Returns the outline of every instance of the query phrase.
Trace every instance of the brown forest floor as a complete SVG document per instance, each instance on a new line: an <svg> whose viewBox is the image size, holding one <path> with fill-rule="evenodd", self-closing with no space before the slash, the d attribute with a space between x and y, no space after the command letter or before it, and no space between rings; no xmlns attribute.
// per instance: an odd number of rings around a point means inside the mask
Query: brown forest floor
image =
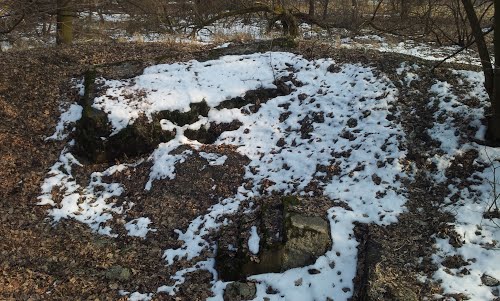
<svg viewBox="0 0 500 301"><path fill-rule="evenodd" d="M45 142L44 138L52 134L59 116L59 102L62 97L72 97L65 93L68 79L84 72L89 65L134 60L147 62L163 56L169 61L181 61L200 56L204 49L192 46L156 44L102 44L98 45L79 45L60 49L52 48L0 53L0 157L0 300L116 300L120 298L116 291L118 287L133 290L144 288L153 289L167 282L164 264L161 259L162 248L169 243L158 236L146 244L137 240L111 239L93 234L86 225L66 220L53 227L47 219L46 209L36 205L41 183L50 167L56 161L64 142ZM441 214L431 205L447 194L444 187L435 187L422 175L407 186L409 193L409 212L402 215L399 223L387 227L363 226L357 229L361 241L359 271L357 282L359 300L417 300L438 292L438 288L428 283L418 283L414 276L416 272L432 273L433 267L428 261L432 250L431 234L447 233L445 225L451 217ZM306 56L331 56L340 61L358 62L375 66L388 74L394 74L401 61L417 59L404 56L347 50L335 51L305 44L298 50ZM425 150L436 146L426 136L411 135L409 157L419 168L426 169ZM188 280L178 297L182 300L202 300L206 295L208 275L196 275L199 285L191 286ZM115 265L136 267L129 282L117 283L104 277L102 270ZM403 112L415 107L421 116L433 115L412 93L403 91ZM407 131L424 131L433 121L403 117L402 123ZM191 217L206 209L209 203L194 208L172 227L186 227ZM189 181L189 163L185 175L178 174L179 181ZM464 157L464 169L472 169L471 161ZM198 193L194 184L191 194ZM233 167L237 171L241 166L235 163ZM425 258L422 264L417 261L419 257Z"/></svg>

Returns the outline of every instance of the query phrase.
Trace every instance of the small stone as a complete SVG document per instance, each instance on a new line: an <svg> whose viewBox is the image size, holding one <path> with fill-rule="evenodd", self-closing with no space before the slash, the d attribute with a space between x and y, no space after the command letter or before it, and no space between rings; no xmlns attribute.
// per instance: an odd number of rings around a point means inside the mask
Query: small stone
<svg viewBox="0 0 500 301"><path fill-rule="evenodd" d="M487 286L492 287L500 285L500 281L497 279L493 277L486 274L484 274L481 276L481 280L483 284Z"/></svg>
<svg viewBox="0 0 500 301"><path fill-rule="evenodd" d="M377 174L373 174L372 176L372 180L376 185L380 185L381 183L381 179L382 181L381 176L380 178Z"/></svg>
<svg viewBox="0 0 500 301"><path fill-rule="evenodd" d="M339 136L342 138L346 139L350 141L352 141L356 140L356 136L354 134L347 130L343 130L340 134Z"/></svg>
<svg viewBox="0 0 500 301"><path fill-rule="evenodd" d="M301 278L298 279L294 281L296 282L294 282L295 286L301 286L303 282L303 279Z"/></svg>
<svg viewBox="0 0 500 301"><path fill-rule="evenodd" d="M334 73L338 73L342 70L340 66L333 64L331 65L327 68L328 73L329 72Z"/></svg>
<svg viewBox="0 0 500 301"><path fill-rule="evenodd" d="M269 285L266 289L266 294L277 294L279 291L270 286Z"/></svg>
<svg viewBox="0 0 500 301"><path fill-rule="evenodd" d="M342 291L346 293L351 291L351 289L347 287L343 287L345 288L342 288Z"/></svg>
<svg viewBox="0 0 500 301"><path fill-rule="evenodd" d="M333 269L335 268L335 262L333 261L329 263L330 268Z"/></svg>
<svg viewBox="0 0 500 301"><path fill-rule="evenodd" d="M312 275L319 274L321 273L321 271L317 269L310 269L309 268L308 273Z"/></svg>
<svg viewBox="0 0 500 301"><path fill-rule="evenodd" d="M251 300L255 298L256 294L256 287L255 283L232 282L226 286L224 293L224 301L236 301Z"/></svg>
<svg viewBox="0 0 500 301"><path fill-rule="evenodd" d="M353 118L351 118L347 121L347 125L351 128L355 128L358 124L358 123L357 119Z"/></svg>
<svg viewBox="0 0 500 301"><path fill-rule="evenodd" d="M298 99L301 101L305 100L308 96L307 94L303 93L302 93L298 95Z"/></svg>

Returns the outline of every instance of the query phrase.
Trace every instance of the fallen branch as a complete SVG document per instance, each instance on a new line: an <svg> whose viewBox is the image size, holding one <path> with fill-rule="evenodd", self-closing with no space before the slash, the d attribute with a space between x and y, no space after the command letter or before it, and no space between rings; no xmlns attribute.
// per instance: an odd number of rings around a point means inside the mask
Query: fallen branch
<svg viewBox="0 0 500 301"><path fill-rule="evenodd" d="M198 31L220 20L236 16L252 13L262 12L266 12L270 13L273 11L268 6L262 5L258 5L252 7L244 8L232 11L223 12L206 20L202 20L196 24L193 29L192 36Z"/></svg>
<svg viewBox="0 0 500 301"><path fill-rule="evenodd" d="M17 20L7 28L0 30L0 34L7 34L11 32L24 20L25 16L23 13L19 18L18 20Z"/></svg>
<svg viewBox="0 0 500 301"><path fill-rule="evenodd" d="M318 26L329 31L329 30L331 27L331 26L318 20L310 15L305 13L297 12L298 13L293 13L292 15L303 22L310 24L313 24Z"/></svg>
<svg viewBox="0 0 500 301"><path fill-rule="evenodd" d="M370 21L373 22L379 9L380 8L383 1L384 0L379 0L379 1L374 11Z"/></svg>
<svg viewBox="0 0 500 301"><path fill-rule="evenodd" d="M297 20L310 24L316 25L329 31L331 26L318 20L311 15L291 10L281 10L277 11L266 5L259 4L254 6L230 11L226 11L211 17L205 20L201 20L191 27L193 29L190 35L193 35L200 30L220 20L247 14L256 13L268 13L272 15L272 17L268 19L269 29L272 29L273 25L279 20L283 23L285 34L289 34L293 36L298 33L298 25Z"/></svg>

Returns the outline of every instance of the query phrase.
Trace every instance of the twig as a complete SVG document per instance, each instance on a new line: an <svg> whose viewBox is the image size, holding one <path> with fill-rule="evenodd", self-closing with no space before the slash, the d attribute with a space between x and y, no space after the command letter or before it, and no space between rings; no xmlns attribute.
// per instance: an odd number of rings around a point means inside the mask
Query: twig
<svg viewBox="0 0 500 301"><path fill-rule="evenodd" d="M380 0L377 5L374 11L370 21L374 21L374 20L379 9L383 1L384 0Z"/></svg>
<svg viewBox="0 0 500 301"><path fill-rule="evenodd" d="M466 45L461 48L450 55L449 55L439 62L438 64L434 65L432 69L431 68L431 72L434 72L434 70L444 63L449 59L453 57L472 46L476 41L474 38L473 40ZM490 33L494 30L492 26L491 28L482 35L484 36Z"/></svg>
<svg viewBox="0 0 500 301"><path fill-rule="evenodd" d="M496 189L498 184L497 182L496 175L496 167L494 166L494 162L489 155L485 147L485 153L492 167L493 173L493 183L491 183L492 188L493 192L493 200L492 202L486 211L487 212L491 211L494 206L496 210L498 210L498 206L497 202L500 196L500 194L498 194Z"/></svg>
<svg viewBox="0 0 500 301"><path fill-rule="evenodd" d="M273 75L274 82L276 82L276 76L274 68L272 62L272 54L273 40L271 40L270 45L269 57L270 59L270 65Z"/></svg>

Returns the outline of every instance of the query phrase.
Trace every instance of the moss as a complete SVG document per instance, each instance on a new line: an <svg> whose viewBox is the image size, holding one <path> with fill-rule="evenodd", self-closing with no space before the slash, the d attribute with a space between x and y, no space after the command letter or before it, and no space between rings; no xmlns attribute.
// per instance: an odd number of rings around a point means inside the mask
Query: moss
<svg viewBox="0 0 500 301"><path fill-rule="evenodd" d="M200 61L206 61L219 59L224 54L223 50L219 49L214 49L205 53L203 59L197 59Z"/></svg>
<svg viewBox="0 0 500 301"><path fill-rule="evenodd" d="M104 150L106 154L107 160L111 162L118 159L134 157L149 153L156 148L159 143L166 142L174 138L175 134L171 132L163 131L159 122L159 120L153 120L153 122L149 122L146 117L143 116L136 120L133 124L128 126L115 135L109 137L105 144Z"/></svg>
<svg viewBox="0 0 500 301"><path fill-rule="evenodd" d="M97 74L96 68L92 68L84 73L84 95L79 103L83 106L82 118L76 123L75 138L75 145L73 150L78 157L82 158L94 163L114 162L121 159L138 156L151 152L160 143L170 141L176 134L172 132L163 131L158 118L153 118L152 123L143 115L133 123L114 135L112 135L111 127L106 113L91 107L96 94L96 86L95 82ZM201 114L208 114L208 106L204 103L195 105L192 111Z"/></svg>
<svg viewBox="0 0 500 301"><path fill-rule="evenodd" d="M287 37L277 38L272 40L272 45L278 46L287 49L293 49L297 47L298 47L298 43L295 39L294 37L288 36Z"/></svg>
<svg viewBox="0 0 500 301"><path fill-rule="evenodd" d="M281 245L279 248L273 248L269 250L262 250L259 255L259 262L255 262L248 260L241 267L241 274L244 278L251 275L255 275L265 273L277 273L282 271L282 261L284 249Z"/></svg>
<svg viewBox="0 0 500 301"><path fill-rule="evenodd" d="M219 249L216 258L216 266L220 279L227 281L243 280L247 276L241 271L243 270L242 266L243 266L246 259L244 257L238 256L241 254L232 254L228 252ZM237 248L240 249L240 247Z"/></svg>
<svg viewBox="0 0 500 301"><path fill-rule="evenodd" d="M95 94L95 81L97 74L94 68L87 70L84 74L84 95L80 103L81 106L84 107L84 110L90 108Z"/></svg>
<svg viewBox="0 0 500 301"><path fill-rule="evenodd" d="M104 112L95 109L90 107L82 112L82 118L76 123L74 152L77 156L85 158L93 162L102 162L106 161L106 155L104 151L105 143L100 137L107 137L111 132L107 116Z"/></svg>
<svg viewBox="0 0 500 301"><path fill-rule="evenodd" d="M288 196L283 196L281 199L281 201L285 210L290 207L295 206L297 206L301 204L300 199L296 196L290 195L286 195Z"/></svg>
<svg viewBox="0 0 500 301"><path fill-rule="evenodd" d="M107 115L103 112L92 107L93 100L95 96L95 85L96 73L95 69L88 69L84 75L84 94L79 103L83 108L82 117L76 124L74 153L78 156L94 162L100 162L105 161L104 146L104 142L100 137L107 137L111 133L111 129Z"/></svg>

